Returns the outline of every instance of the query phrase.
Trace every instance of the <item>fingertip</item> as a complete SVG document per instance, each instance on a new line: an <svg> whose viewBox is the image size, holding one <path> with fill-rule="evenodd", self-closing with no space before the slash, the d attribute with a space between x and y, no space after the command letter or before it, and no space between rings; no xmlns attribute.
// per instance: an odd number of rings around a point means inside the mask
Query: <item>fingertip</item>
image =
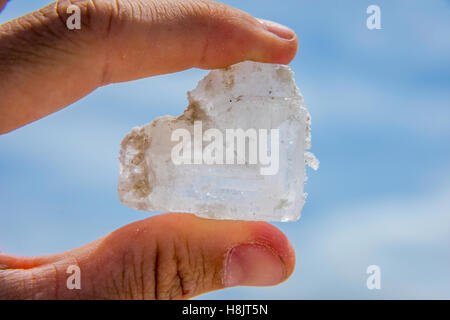
<svg viewBox="0 0 450 320"><path fill-rule="evenodd" d="M271 63L288 64L295 57L298 47L298 39L296 33L291 29L281 24L272 21L256 18L240 10L225 5L226 9L219 10L220 14L206 17L208 24L208 33L203 28L199 37L204 39L200 47L192 47L199 51L198 55L201 57L195 66L207 69L221 68L241 61L248 60L260 62Z"/></svg>
<svg viewBox="0 0 450 320"><path fill-rule="evenodd" d="M259 22L259 37L257 37L254 45L259 49L256 56L252 57L252 60L261 62L272 63L286 64L290 63L297 54L298 46L298 38L294 30L286 26L273 21L256 18L252 18Z"/></svg>
<svg viewBox="0 0 450 320"><path fill-rule="evenodd" d="M283 64L289 64L293 60L297 53L298 47L298 43L297 36L289 40L285 40L274 37L276 36L271 36L271 38L266 41L265 46L265 50L263 53L263 57L258 57L252 60L260 62L272 63Z"/></svg>
<svg viewBox="0 0 450 320"><path fill-rule="evenodd" d="M296 258L295 254L295 250L292 244L285 234L279 229L275 226L269 223L265 222L255 222L252 226L252 236L255 240L255 242L263 244L271 248L273 252L277 254L284 265L286 272L283 281L287 279L294 272Z"/></svg>
<svg viewBox="0 0 450 320"><path fill-rule="evenodd" d="M290 28L286 26L273 21L257 18L257 19L263 26L266 30L285 40L290 40L296 37L296 35L294 31Z"/></svg>
<svg viewBox="0 0 450 320"><path fill-rule="evenodd" d="M266 286L275 285L283 281L286 276L286 269L279 257L270 247L255 243L245 243L232 248L227 255L225 263L223 283L225 287L240 286Z"/></svg>

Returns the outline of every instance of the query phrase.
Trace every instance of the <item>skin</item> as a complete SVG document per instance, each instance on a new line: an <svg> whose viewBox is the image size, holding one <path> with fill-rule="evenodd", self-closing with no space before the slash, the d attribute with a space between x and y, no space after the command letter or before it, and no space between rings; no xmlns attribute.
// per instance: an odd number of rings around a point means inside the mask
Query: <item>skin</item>
<svg viewBox="0 0 450 320"><path fill-rule="evenodd" d="M109 84L178 71L194 67L206 69L219 68L245 60L288 64L297 52L297 37L292 30L270 21L260 20L232 7L206 0L179 1L147 0L81 0L77 1L59 1L0 26L0 133L5 134L67 106L99 87ZM0 299L186 299L211 291L234 286L260 286L275 285L287 279L294 271L295 257L292 245L283 233L275 227L265 222L225 221L202 219L186 213L167 213L132 223L84 246L58 254L35 257L20 257L0 252ZM81 30L69 30L64 23L70 15L66 10L70 4L76 4L81 10ZM68 277L67 268L72 265L79 266L81 274L81 290L68 290L66 284ZM1 9L7 0L0 0Z"/></svg>

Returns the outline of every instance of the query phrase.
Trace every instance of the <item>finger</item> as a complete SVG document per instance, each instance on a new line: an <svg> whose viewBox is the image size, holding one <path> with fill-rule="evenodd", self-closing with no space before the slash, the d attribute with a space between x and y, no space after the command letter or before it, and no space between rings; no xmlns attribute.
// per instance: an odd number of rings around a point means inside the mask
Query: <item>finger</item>
<svg viewBox="0 0 450 320"><path fill-rule="evenodd" d="M0 10L1 12L6 4L6 2L9 0L0 0Z"/></svg>
<svg viewBox="0 0 450 320"><path fill-rule="evenodd" d="M297 48L297 39L293 30L265 21L261 21L241 11L219 3L205 0L178 1L172 0L119 0L115 1L103 0L67 0L54 3L38 11L4 24L0 28L0 126L0 133L4 133L51 113L79 99L101 85L172 72L192 67L207 68L219 68L244 60L278 63L289 63L295 55ZM80 29L68 30L67 19L75 13L66 11L73 2L80 10Z"/></svg>
<svg viewBox="0 0 450 320"><path fill-rule="evenodd" d="M86 246L61 254L39 258L19 258L0 254L0 265L8 266L8 270L0 273L0 298L39 298L48 299L61 298L65 299L80 298L157 299L185 299L214 290L240 285L251 286L264 286L277 284L288 278L294 270L295 258L293 248L287 239L278 229L267 223L262 222L222 221L202 219L189 214L164 214L128 225ZM81 277L81 290L68 290L66 284L68 275L66 271L69 265L79 265Z"/></svg>

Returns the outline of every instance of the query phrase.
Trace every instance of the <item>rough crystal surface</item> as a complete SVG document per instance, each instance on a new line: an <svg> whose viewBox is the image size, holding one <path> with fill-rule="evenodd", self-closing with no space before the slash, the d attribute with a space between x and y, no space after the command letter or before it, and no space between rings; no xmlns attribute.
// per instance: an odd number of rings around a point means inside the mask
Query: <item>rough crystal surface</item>
<svg viewBox="0 0 450 320"><path fill-rule="evenodd" d="M305 151L310 148L310 117L303 105L303 98L294 82L293 73L288 66L247 61L236 64L224 69L213 70L199 82L195 90L188 92L189 105L181 117L163 116L142 127L135 127L122 141L120 155L120 170L118 188L119 199L126 205L139 210L189 212L202 217L221 219L292 221L298 220L307 195L303 191L306 179L305 163L317 170L318 160L309 152ZM192 160L192 164L175 164L172 155L174 146L180 141L173 141L172 135L176 129L185 128L195 138L194 125L201 123L202 133L213 128L225 134L226 129L264 130L278 129L279 163L277 174L261 175L262 164L249 161L249 153L252 136L246 141L244 163L222 164L218 163L208 164ZM268 154L275 154L269 137L267 142ZM224 138L222 142L224 149L230 146L229 141ZM210 142L203 141L200 151L204 150ZM237 139L234 148L238 146Z"/></svg>

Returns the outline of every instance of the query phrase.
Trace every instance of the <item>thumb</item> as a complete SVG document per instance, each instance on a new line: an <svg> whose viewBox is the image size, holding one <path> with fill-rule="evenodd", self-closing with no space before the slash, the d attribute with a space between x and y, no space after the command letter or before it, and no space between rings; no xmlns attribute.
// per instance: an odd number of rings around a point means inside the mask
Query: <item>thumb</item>
<svg viewBox="0 0 450 320"><path fill-rule="evenodd" d="M71 299L75 298L88 299L92 298L123 299L186 299L214 290L235 286L260 286L275 285L285 280L293 271L295 260L293 248L285 236L276 228L266 222L222 221L202 219L189 214L164 214L130 224L86 246L56 255L30 258L23 258L0 254L0 265L4 270L0 272L0 298L14 298ZM66 283L69 275L65 272L72 265L79 266L81 290L69 290Z"/></svg>

